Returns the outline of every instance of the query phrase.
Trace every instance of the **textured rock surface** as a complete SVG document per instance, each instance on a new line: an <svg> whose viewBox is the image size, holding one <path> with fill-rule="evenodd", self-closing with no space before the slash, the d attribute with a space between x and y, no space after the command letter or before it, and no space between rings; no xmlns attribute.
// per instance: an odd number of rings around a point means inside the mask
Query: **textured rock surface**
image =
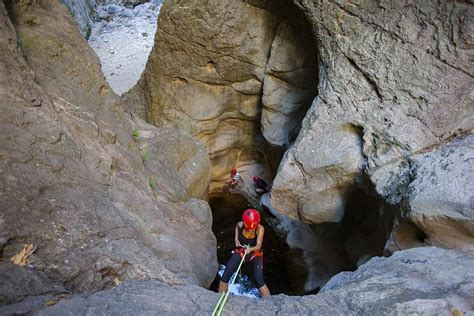
<svg viewBox="0 0 474 316"><path fill-rule="evenodd" d="M299 131L300 124L310 104L316 94L317 78L317 48L311 37L304 19L300 19L299 23L286 21L281 22L276 30L275 37L272 43L270 55L265 72L262 101L263 107L261 117L261 126L263 135L270 144L277 146L289 146L291 133Z"/></svg>
<svg viewBox="0 0 474 316"><path fill-rule="evenodd" d="M132 109L140 113L146 112L149 121L159 126L176 126L191 133L204 143L211 156L212 166L212 179L210 192L220 191L232 167L238 167L244 178L250 179L255 173L272 179L276 161L267 147L267 143L261 133L260 117L265 136L274 144L281 145L288 143L288 135L301 117L300 107L313 96L306 91L311 87L316 90L315 66L306 69L307 64L315 61L315 48L304 50L309 44L305 42L301 27L291 26L273 12L239 1L168 1L163 5L153 50L143 75L137 87L127 98L133 101ZM146 111L136 106L138 99L146 102ZM306 82L306 78L313 78L315 82ZM266 109L262 115L262 101Z"/></svg>
<svg viewBox="0 0 474 316"><path fill-rule="evenodd" d="M473 49L471 16L474 9L472 4L454 1L439 3L431 0L415 6L408 1L384 2L368 1L356 4L344 1L297 1L312 22L319 39L320 51L319 94L306 118L297 143L285 154L272 189L272 204L278 211L294 218L300 218L313 222L341 220L349 192L353 190L361 176L369 174L378 192L389 192L384 198L393 203L401 202L400 192L382 188L378 180L397 176L402 187L410 182L406 159L420 151L425 151L452 138L472 131L474 95L471 88L474 82L470 57ZM462 176L466 179L472 178L472 170Z"/></svg>
<svg viewBox="0 0 474 316"><path fill-rule="evenodd" d="M44 274L27 267L21 267L8 263L2 263L0 266L0 276L1 280L0 287L0 305L12 304L21 301L30 296L53 295L64 293L66 293L66 290L50 281Z"/></svg>
<svg viewBox="0 0 474 316"><path fill-rule="evenodd" d="M209 159L197 142L183 133L156 128L135 120L124 110L120 101L109 89L100 70L97 58L80 34L65 6L49 0L48 5L15 3L8 8L15 21L14 27L1 2L0 7L1 56L0 71L0 133L5 136L0 144L0 254L6 262L27 243L35 243L39 248L29 259L29 264L68 289L75 291L92 291L113 286L122 280L155 278L172 284L190 283L206 286L211 282L217 267L215 252L215 238L211 231L211 213L207 202L190 198L206 196L204 183L209 179ZM141 131L141 139L133 140L134 129ZM176 148L184 154L177 159ZM145 145L148 150L147 156L142 150Z"/></svg>
<svg viewBox="0 0 474 316"><path fill-rule="evenodd" d="M429 238L430 243L444 247L461 249L474 254L474 182L472 178L474 167L474 135L463 139L416 158L412 167L414 171L413 179L408 188L408 201L410 210L407 217L420 227Z"/></svg>
<svg viewBox="0 0 474 316"><path fill-rule="evenodd" d="M88 38L90 36L94 18L96 11L95 13L96 0L62 0L62 4L63 3L68 7L74 19L78 25L81 33L84 37Z"/></svg>
<svg viewBox="0 0 474 316"><path fill-rule="evenodd" d="M408 312L415 314L436 315L450 315L454 309L464 313L472 312L472 292L474 285L474 274L471 268L474 263L474 259L457 252L431 247L425 247L396 252L391 258L374 258L357 271L338 274L323 288L321 294L298 297L279 295L266 298L258 302L248 298L236 296L231 296L225 306L223 315L244 315L250 310L257 315L329 314L334 315L377 314L404 315ZM125 315L135 314L156 315L168 314L179 315L209 315L220 295L196 286L177 287L173 288L154 280L144 282L128 282L117 288L87 296L76 296L68 300L62 300L56 305L40 311L40 315L96 314ZM15 312L15 305L3 307L3 311Z"/></svg>

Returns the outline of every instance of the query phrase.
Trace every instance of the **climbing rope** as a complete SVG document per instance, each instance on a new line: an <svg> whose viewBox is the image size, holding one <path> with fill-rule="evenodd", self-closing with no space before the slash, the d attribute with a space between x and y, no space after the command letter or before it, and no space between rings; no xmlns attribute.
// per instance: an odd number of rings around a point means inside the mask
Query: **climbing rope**
<svg viewBox="0 0 474 316"><path fill-rule="evenodd" d="M220 316L222 312L224 306L226 302L230 292L242 265L245 259L246 254L245 252L236 272L235 273L231 281L227 291L223 292L222 293L211 315L212 316Z"/></svg>

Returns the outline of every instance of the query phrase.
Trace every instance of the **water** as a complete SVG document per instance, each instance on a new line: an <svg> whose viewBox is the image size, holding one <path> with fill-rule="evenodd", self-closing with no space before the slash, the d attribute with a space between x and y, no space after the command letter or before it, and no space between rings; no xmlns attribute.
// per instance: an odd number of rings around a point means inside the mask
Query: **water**
<svg viewBox="0 0 474 316"><path fill-rule="evenodd" d="M260 299L260 294L258 288L255 287L253 283L248 276L241 273L239 273L234 284L230 290L230 294L245 296L258 300ZM218 273L221 278L227 266L220 264ZM231 278L231 281L234 276L235 272ZM230 283L229 286L230 288Z"/></svg>

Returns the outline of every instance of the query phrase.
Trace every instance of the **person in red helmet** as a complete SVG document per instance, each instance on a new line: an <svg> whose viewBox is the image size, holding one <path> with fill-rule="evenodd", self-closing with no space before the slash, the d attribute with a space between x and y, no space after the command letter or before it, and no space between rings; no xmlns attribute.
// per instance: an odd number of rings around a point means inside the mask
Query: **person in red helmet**
<svg viewBox="0 0 474 316"><path fill-rule="evenodd" d="M257 194L263 194L268 192L268 186L266 182L262 179L259 177L255 175L253 178L253 180L255 188Z"/></svg>
<svg viewBox="0 0 474 316"><path fill-rule="evenodd" d="M242 221L238 222L235 229L235 244L237 248L234 250L221 279L218 290L219 293L226 291L228 287L228 282L238 267L245 252L246 255L245 260L245 264L252 264L254 277L261 297L269 296L270 292L264 281L263 274L263 253L261 249L262 247L264 232L264 228L260 223L260 215L258 211L254 209L248 209L243 212Z"/></svg>
<svg viewBox="0 0 474 316"><path fill-rule="evenodd" d="M238 172L236 168L233 168L231 171L230 179L231 180L226 182L229 187L229 188L234 189L239 183L243 181L241 176L239 172Z"/></svg>

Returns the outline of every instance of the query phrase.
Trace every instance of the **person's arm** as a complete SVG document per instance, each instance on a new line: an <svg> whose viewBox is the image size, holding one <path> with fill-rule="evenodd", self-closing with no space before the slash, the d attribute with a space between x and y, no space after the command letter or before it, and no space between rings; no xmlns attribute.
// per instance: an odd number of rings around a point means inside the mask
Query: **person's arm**
<svg viewBox="0 0 474 316"><path fill-rule="evenodd" d="M264 228L262 225L259 225L257 237L257 242L256 246L248 248L248 253L252 251L261 250L262 244L263 244Z"/></svg>
<svg viewBox="0 0 474 316"><path fill-rule="evenodd" d="M239 221L236 225L235 230L235 243L236 247L242 247L242 246L239 241L238 239L239 231L239 226L240 222Z"/></svg>

